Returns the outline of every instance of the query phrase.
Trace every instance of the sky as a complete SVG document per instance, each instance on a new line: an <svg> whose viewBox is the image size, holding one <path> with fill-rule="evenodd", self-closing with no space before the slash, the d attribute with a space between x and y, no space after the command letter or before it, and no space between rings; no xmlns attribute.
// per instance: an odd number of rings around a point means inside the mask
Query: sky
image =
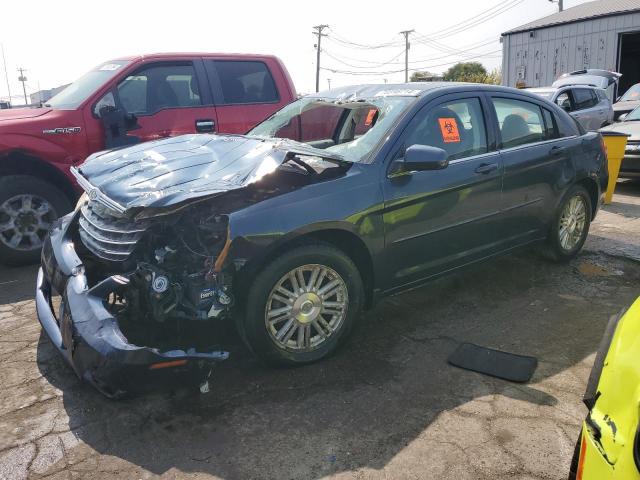
<svg viewBox="0 0 640 480"><path fill-rule="evenodd" d="M409 56L410 68L439 73L461 60L480 61L489 71L501 65L500 33L557 11L557 4L544 0L471 0L367 2L340 0L324 0L320 2L245 0L238 2L187 0L176 2L137 0L110 0L106 2L69 0L62 3L38 0L2 0L0 42L4 47L7 71L14 104L21 103L22 87L18 80L18 67L25 68L27 94L68 83L102 62L122 56L145 53L185 51L259 53L275 54L285 62L299 93L315 91L316 37L312 34L314 25L329 24L322 39L320 88L325 90L331 81L331 87L361 83L404 82L404 40L400 31L413 29ZM5 74L0 57L0 99L8 96ZM565 0L565 10L585 0Z"/></svg>

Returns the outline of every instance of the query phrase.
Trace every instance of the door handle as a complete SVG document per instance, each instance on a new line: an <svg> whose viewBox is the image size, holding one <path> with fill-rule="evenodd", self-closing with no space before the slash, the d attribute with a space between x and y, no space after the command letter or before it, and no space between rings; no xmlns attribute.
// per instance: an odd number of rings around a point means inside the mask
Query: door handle
<svg viewBox="0 0 640 480"><path fill-rule="evenodd" d="M195 128L198 133L214 132L215 123L214 120L210 119L201 119L195 121Z"/></svg>
<svg viewBox="0 0 640 480"><path fill-rule="evenodd" d="M487 174L492 172L498 169L498 165L494 163L489 164L485 163L483 163L475 169L475 172L481 174Z"/></svg>
<svg viewBox="0 0 640 480"><path fill-rule="evenodd" d="M551 148L549 152L550 155L556 156L561 154L564 153L565 149L565 147L558 146L556 145Z"/></svg>

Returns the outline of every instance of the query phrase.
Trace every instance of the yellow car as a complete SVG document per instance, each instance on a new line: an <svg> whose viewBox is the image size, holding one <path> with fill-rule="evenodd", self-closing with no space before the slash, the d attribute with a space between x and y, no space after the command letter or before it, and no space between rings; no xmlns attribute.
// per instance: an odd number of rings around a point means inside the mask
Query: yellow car
<svg viewBox="0 0 640 480"><path fill-rule="evenodd" d="M584 398L584 402L590 410L583 424L573 459L569 479L574 480L597 480L620 479L629 480L640 479L640 431L639 427L640 407L640 297L629 309L610 320L599 348L588 383Z"/></svg>

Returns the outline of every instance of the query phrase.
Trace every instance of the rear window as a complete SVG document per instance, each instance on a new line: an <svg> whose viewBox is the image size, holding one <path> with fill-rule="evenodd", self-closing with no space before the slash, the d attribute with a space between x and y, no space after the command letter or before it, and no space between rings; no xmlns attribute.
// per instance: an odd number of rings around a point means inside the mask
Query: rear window
<svg viewBox="0 0 640 480"><path fill-rule="evenodd" d="M212 61L220 82L220 91L221 103L229 105L238 104L275 103L279 101L279 96L271 73L264 62L256 61L228 61Z"/></svg>

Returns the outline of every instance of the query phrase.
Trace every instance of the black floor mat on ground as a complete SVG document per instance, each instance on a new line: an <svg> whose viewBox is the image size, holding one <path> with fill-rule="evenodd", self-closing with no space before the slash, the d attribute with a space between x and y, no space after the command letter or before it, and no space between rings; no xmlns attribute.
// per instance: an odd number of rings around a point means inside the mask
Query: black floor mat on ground
<svg viewBox="0 0 640 480"><path fill-rule="evenodd" d="M518 355L488 348L469 343L463 343L452 353L448 359L449 363L455 366L503 379L515 382L524 383L530 380L537 366L537 359L534 357Z"/></svg>

